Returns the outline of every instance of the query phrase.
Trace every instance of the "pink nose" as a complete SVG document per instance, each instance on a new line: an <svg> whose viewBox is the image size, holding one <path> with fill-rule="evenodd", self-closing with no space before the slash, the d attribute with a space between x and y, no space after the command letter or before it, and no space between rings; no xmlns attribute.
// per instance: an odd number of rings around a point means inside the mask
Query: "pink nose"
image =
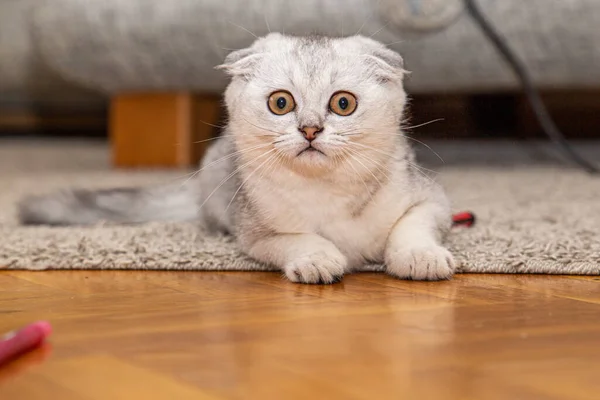
<svg viewBox="0 0 600 400"><path fill-rule="evenodd" d="M316 127L312 126L314 127L303 127L299 129L305 138L309 141L313 141L317 136L317 135L323 131L323 127Z"/></svg>

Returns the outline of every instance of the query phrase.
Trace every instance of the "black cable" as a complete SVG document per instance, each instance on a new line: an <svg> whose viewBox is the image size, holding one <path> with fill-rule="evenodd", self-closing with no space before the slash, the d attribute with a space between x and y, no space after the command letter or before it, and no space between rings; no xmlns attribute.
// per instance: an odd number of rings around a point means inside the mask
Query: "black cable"
<svg viewBox="0 0 600 400"><path fill-rule="evenodd" d="M475 0L464 0L466 8L469 13L489 40L493 43L495 47L512 69L520 81L526 95L539 123L545 133L556 146L571 160L589 173L596 173L600 172L597 166L592 164L580 156L571 146L552 119L533 83L533 81L525 64L521 61L511 49L506 41L483 15Z"/></svg>

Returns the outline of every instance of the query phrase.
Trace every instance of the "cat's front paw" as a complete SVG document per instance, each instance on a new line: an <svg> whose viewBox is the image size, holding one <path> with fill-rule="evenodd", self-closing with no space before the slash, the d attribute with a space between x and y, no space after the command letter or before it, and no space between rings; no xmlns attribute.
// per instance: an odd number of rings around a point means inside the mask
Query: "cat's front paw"
<svg viewBox="0 0 600 400"><path fill-rule="evenodd" d="M284 272L287 278L293 282L311 284L329 284L338 282L342 279L347 262L344 256L340 253L337 254L332 252L320 251L302 256L294 259L284 266Z"/></svg>
<svg viewBox="0 0 600 400"><path fill-rule="evenodd" d="M455 263L452 255L445 247L435 245L421 247L405 248L393 250L387 254L386 261L386 269L387 273L401 279L424 280L439 280L448 279L453 275L455 268Z"/></svg>

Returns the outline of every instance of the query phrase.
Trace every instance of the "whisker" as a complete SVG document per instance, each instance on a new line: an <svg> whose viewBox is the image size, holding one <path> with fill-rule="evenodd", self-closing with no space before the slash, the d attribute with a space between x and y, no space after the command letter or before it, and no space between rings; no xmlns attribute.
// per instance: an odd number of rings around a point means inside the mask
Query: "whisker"
<svg viewBox="0 0 600 400"><path fill-rule="evenodd" d="M391 135L397 135L401 133L397 132L397 128L392 128L388 129L391 131L395 131L393 133L389 133L377 132L378 130L383 128L373 128L363 127L359 128L355 128L336 132L334 133L340 136L354 136L352 135L344 135L348 133L363 134L370 134Z"/></svg>
<svg viewBox="0 0 600 400"><path fill-rule="evenodd" d="M223 137L234 136L232 135L229 135L225 136L217 136L212 138L204 139L205 140L195 141L191 143L193 144L197 144L211 141L219 139Z"/></svg>
<svg viewBox="0 0 600 400"><path fill-rule="evenodd" d="M438 173L440 172L433 170L427 168L411 162L407 160L407 163L416 168L417 168L422 171L426 171L432 174L436 175L440 174Z"/></svg>
<svg viewBox="0 0 600 400"><path fill-rule="evenodd" d="M264 16L265 22L266 25L269 33L271 33L271 30L268 20L266 13Z"/></svg>
<svg viewBox="0 0 600 400"><path fill-rule="evenodd" d="M283 135L286 133L276 131L263 127L257 125L253 123L242 117L243 120L247 123L259 129L274 133L278 134L279 135ZM269 136L273 136L275 135L271 135Z"/></svg>
<svg viewBox="0 0 600 400"><path fill-rule="evenodd" d="M385 24L379 29L369 36L369 38L372 38L386 28L390 23L389 21Z"/></svg>
<svg viewBox="0 0 600 400"><path fill-rule="evenodd" d="M361 143L353 142L347 142L351 145L358 146L369 149L376 152L389 157L395 160L400 160L397 156L391 153L388 153L373 147Z"/></svg>
<svg viewBox="0 0 600 400"><path fill-rule="evenodd" d="M278 152L273 159L273 161L263 168L258 177L258 181L262 180L265 173L267 171L271 168L276 164L282 160L283 156L283 154ZM258 188L255 186L250 193L248 197L252 197ZM246 212L251 202L252 201L247 201L246 206L243 211Z"/></svg>
<svg viewBox="0 0 600 400"><path fill-rule="evenodd" d="M412 137L405 135L402 136L413 141L419 143L427 148L433 153L445 164L445 162L441 156L434 150L428 145L425 143Z"/></svg>
<svg viewBox="0 0 600 400"><path fill-rule="evenodd" d="M239 186L238 188L233 195L226 208L223 213L225 215L228 210L239 192L246 183L251 177L254 173L255 173L264 165L276 157L277 156L272 154L265 160L246 177ZM270 150L274 152L275 149ZM271 152L268 152L264 154L268 154Z"/></svg>
<svg viewBox="0 0 600 400"><path fill-rule="evenodd" d="M188 177L191 175L197 174L197 170L195 170L183 175L176 178L170 179L164 183L167 183L165 184L172 183L173 183L181 179L183 179Z"/></svg>
<svg viewBox="0 0 600 400"><path fill-rule="evenodd" d="M374 163L378 171L386 177L388 181L392 181L390 177L387 173L387 168L378 161L369 157L368 157L360 152L353 150L355 155L365 160Z"/></svg>
<svg viewBox="0 0 600 400"><path fill-rule="evenodd" d="M403 161L405 161L408 165L412 167L424 177L430 181L434 184L437 183L429 176L423 172L423 170L431 172L435 174L439 172L418 166L417 164L413 163L407 159ZM368 148L396 160L401 161L401 159L396 158L394 155L384 152L370 146L358 143L350 142L350 144ZM371 160L374 161L376 160Z"/></svg>
<svg viewBox="0 0 600 400"><path fill-rule="evenodd" d="M347 149L351 152L349 154L358 162L370 173L380 186L383 186L381 182L377 177L372 171L372 170L365 165L360 159L358 156L359 153L356 151L349 149ZM365 159L364 156L363 159Z"/></svg>
<svg viewBox="0 0 600 400"><path fill-rule="evenodd" d="M365 188L371 199L371 201L374 201L372 194L369 188L364 180L360 175L352 163L348 163L349 166L354 170L355 174L362 182L365 187ZM354 158L347 150L348 149L343 149L344 152L351 157Z"/></svg>
<svg viewBox="0 0 600 400"><path fill-rule="evenodd" d="M408 165L412 167L424 177L430 181L431 183L435 185L436 184L435 180L434 180L424 172L423 172L419 166L407 160Z"/></svg>
<svg viewBox="0 0 600 400"><path fill-rule="evenodd" d="M424 172L422 171L428 171L437 175L438 173L437 171L431 170L424 167L421 167L407 159L403 161L405 161L408 165L412 167L424 177L426 178L434 184L437 183L433 179ZM393 155L379 150L370 146L358 143L350 142L350 144L359 146L367 148L397 160L401 160L397 158Z"/></svg>
<svg viewBox="0 0 600 400"><path fill-rule="evenodd" d="M373 9L366 18L359 29L355 34L356 35L360 34L362 30L366 24L372 17L375 11L374 10L378 9L381 2L381 0L378 0L374 8Z"/></svg>
<svg viewBox="0 0 600 400"><path fill-rule="evenodd" d="M382 134L389 135L389 133L385 133L373 132L374 130L383 129L381 128L362 127L360 128L355 128L337 132L335 133L342 136L343 133L354 132L358 132L372 134ZM406 130L413 129L421 127L437 122L444 121L444 118L438 118L433 120L420 124L412 126L401 126L401 129ZM403 134L400 132L395 132L392 134Z"/></svg>
<svg viewBox="0 0 600 400"><path fill-rule="evenodd" d="M419 165L411 162L407 160L407 162L411 165L420 169L420 170L429 172L438 176L439 172Z"/></svg>
<svg viewBox="0 0 600 400"><path fill-rule="evenodd" d="M359 29L354 35L356 35L360 34L360 33L364 27L369 18L368 16L367 18L362 24Z"/></svg>
<svg viewBox="0 0 600 400"><path fill-rule="evenodd" d="M244 27L233 22L229 20L227 20L227 22L249 33L257 39L259 39L259 37L251 31Z"/></svg>
<svg viewBox="0 0 600 400"><path fill-rule="evenodd" d="M356 131L358 132L354 133L346 133L342 134L338 133L338 135L346 137L349 136L357 136L365 134L361 132Z"/></svg>
<svg viewBox="0 0 600 400"><path fill-rule="evenodd" d="M369 131L369 128L364 128L360 129L343 131L345 133L335 133L341 136L346 137L366 135L381 135L388 136L391 134L378 132L373 132ZM442 163L446 163L445 162L439 153L435 151L432 147L425 143L417 139L407 135L401 132L397 132L392 135L397 135L420 144L424 146L434 154ZM414 128L442 120L444 119L436 119L423 124L417 125L409 128Z"/></svg>
<svg viewBox="0 0 600 400"><path fill-rule="evenodd" d="M397 41L385 44L386 47L401 43L405 42L405 40L400 40L398 41Z"/></svg>
<svg viewBox="0 0 600 400"><path fill-rule="evenodd" d="M216 140L221 138L234 137L248 136L253 137L271 137L276 135L265 135L245 134L227 134L225 135L218 135L212 138L205 139L203 140L193 142L193 144L201 143ZM273 144L277 143L278 142L273 142Z"/></svg>
<svg viewBox="0 0 600 400"><path fill-rule="evenodd" d="M228 181L240 171L255 161L269 154L276 149L271 149L271 150L260 155L238 167L219 183L217 187L212 191L204 201L200 204L199 209L201 209L220 188Z"/></svg>
<svg viewBox="0 0 600 400"><path fill-rule="evenodd" d="M187 183L188 182L196 177L200 172L200 170L199 170L197 171L196 171L183 182L179 187L180 191Z"/></svg>
<svg viewBox="0 0 600 400"><path fill-rule="evenodd" d="M346 167L346 163L344 163L344 160L341 155L337 154L336 153L335 157L338 161L338 165L342 167L346 175L347 175L353 178L351 182L355 182L354 175L353 175L347 171L349 170ZM347 156L346 151L342 151L346 157Z"/></svg>
<svg viewBox="0 0 600 400"><path fill-rule="evenodd" d="M394 154L385 152L371 146L366 145L361 143L351 142L349 142L349 144L358 146L372 150L396 160L401 161L402 159L396 157ZM436 174L440 173L439 172L425 168L426 167L418 167L420 168ZM409 164L411 162L407 160L406 160Z"/></svg>
<svg viewBox="0 0 600 400"><path fill-rule="evenodd" d="M431 124L436 122L443 121L444 121L444 118L438 118L427 122L412 126L406 127L402 127L402 129L407 130L417 128Z"/></svg>
<svg viewBox="0 0 600 400"><path fill-rule="evenodd" d="M180 185L181 189L185 184L196 176L201 172L206 169L218 163L242 154L265 147L271 146L269 144L261 144L244 149L238 150L209 163L196 171L185 176L191 175Z"/></svg>
<svg viewBox="0 0 600 400"><path fill-rule="evenodd" d="M197 120L197 121L209 126L217 128L223 129L227 127L226 125L217 125L201 120Z"/></svg>
<svg viewBox="0 0 600 400"><path fill-rule="evenodd" d="M202 167L201 171L202 170L217 163L242 154L267 147L268 147L272 144L270 143L264 143L260 144L247 147L243 149L238 150L228 154Z"/></svg>

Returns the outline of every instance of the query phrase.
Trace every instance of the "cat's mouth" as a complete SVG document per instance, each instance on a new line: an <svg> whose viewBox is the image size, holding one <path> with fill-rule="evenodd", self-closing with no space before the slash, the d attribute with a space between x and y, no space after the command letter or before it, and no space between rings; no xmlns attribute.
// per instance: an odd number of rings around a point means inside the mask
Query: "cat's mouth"
<svg viewBox="0 0 600 400"><path fill-rule="evenodd" d="M305 153L319 153L323 155L325 155L326 154L311 145L309 145L297 154L297 157Z"/></svg>

